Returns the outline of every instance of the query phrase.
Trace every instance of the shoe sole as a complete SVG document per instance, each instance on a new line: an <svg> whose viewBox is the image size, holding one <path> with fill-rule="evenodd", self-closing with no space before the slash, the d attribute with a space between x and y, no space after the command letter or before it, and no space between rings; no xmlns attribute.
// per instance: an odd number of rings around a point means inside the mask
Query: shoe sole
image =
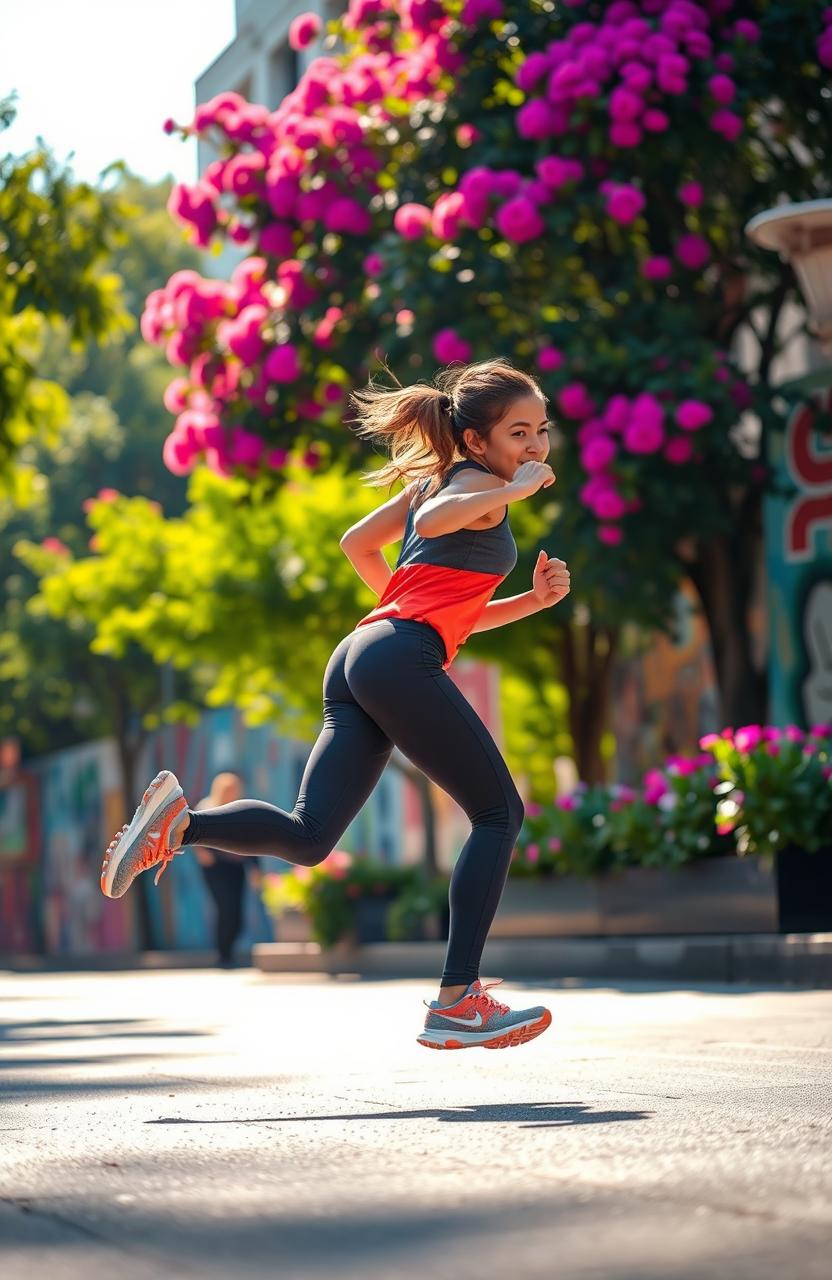
<svg viewBox="0 0 832 1280"><path fill-rule="evenodd" d="M173 773L164 769L153 780L146 789L129 827L124 833L115 847L106 870L100 877L100 887L105 896L112 898L122 897L130 886L126 884L121 893L112 893L113 884L124 859L131 851L135 843L141 836L146 828L151 825L162 808L183 793L181 786Z"/></svg>
<svg viewBox="0 0 832 1280"><path fill-rule="evenodd" d="M540 1018L521 1024L499 1033L452 1032L445 1030L426 1030L417 1038L417 1042L427 1047L435 1049L462 1049L472 1047L482 1047L488 1049L496 1049L512 1047L525 1043L535 1038L548 1028L552 1020L551 1012L546 1010Z"/></svg>

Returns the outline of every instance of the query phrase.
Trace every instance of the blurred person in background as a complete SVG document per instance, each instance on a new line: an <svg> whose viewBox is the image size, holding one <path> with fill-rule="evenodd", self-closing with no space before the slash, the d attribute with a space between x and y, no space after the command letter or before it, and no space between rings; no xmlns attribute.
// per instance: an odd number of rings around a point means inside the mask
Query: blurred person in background
<svg viewBox="0 0 832 1280"><path fill-rule="evenodd" d="M222 967L232 967L234 946L242 930L247 864L254 889L260 888L261 871L258 859L254 857L243 858L237 855L203 845L194 845L193 849L216 909L215 926L215 938L218 964ZM242 795L242 781L234 772L220 772L213 780L210 791L195 807L198 811L238 801Z"/></svg>

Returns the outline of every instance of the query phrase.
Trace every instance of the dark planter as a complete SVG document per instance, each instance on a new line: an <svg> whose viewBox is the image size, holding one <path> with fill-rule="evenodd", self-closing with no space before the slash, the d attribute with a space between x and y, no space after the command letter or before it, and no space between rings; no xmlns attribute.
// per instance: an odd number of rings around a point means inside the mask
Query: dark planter
<svg viewBox="0 0 832 1280"><path fill-rule="evenodd" d="M776 862L776 880L779 915L779 931L784 933L795 932L832 932L832 848L823 848L812 854L791 846L777 853Z"/></svg>
<svg viewBox="0 0 832 1280"><path fill-rule="evenodd" d="M703 860L674 868L628 868L599 877L599 901L604 935L764 933L777 931L777 906L774 873L770 864L759 858L730 856Z"/></svg>
<svg viewBox="0 0 832 1280"><path fill-rule="evenodd" d="M779 925L775 873L771 863L755 857L711 858L672 869L635 867L588 878L571 876L509 879L492 930L494 936L541 937L572 937L777 932Z"/></svg>

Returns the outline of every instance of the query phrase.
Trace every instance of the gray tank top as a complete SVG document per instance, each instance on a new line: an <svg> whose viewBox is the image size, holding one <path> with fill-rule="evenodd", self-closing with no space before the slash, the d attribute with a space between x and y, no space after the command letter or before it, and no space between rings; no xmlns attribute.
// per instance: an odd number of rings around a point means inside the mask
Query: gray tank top
<svg viewBox="0 0 832 1280"><path fill-rule="evenodd" d="M499 524L477 530L461 529L429 538L418 535L414 528L412 508L408 511L402 545L395 568L416 564L429 564L505 577L516 565L518 556L516 544L509 525L507 504L505 516ZM438 493L459 470L470 466L491 475L486 467L471 459L463 459L452 466L439 488ZM430 482L425 479L419 491L424 492Z"/></svg>

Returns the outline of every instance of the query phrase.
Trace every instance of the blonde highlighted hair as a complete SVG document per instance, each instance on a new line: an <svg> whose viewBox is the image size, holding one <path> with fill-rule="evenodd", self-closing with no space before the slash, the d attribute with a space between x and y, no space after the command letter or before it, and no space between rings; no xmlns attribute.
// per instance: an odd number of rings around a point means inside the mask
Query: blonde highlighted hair
<svg viewBox="0 0 832 1280"><path fill-rule="evenodd" d="M419 503L436 492L453 463L468 455L462 433L471 428L484 440L515 399L535 393L546 399L533 376L514 368L507 359L497 358L477 363L448 365L435 375L433 384L421 383L403 386L385 365L396 384L393 388L375 385L371 377L368 386L350 394L358 415L346 422L356 422L355 434L386 443L389 448L391 460L377 470L360 476L371 487L391 486L398 478L404 481L432 479Z"/></svg>

